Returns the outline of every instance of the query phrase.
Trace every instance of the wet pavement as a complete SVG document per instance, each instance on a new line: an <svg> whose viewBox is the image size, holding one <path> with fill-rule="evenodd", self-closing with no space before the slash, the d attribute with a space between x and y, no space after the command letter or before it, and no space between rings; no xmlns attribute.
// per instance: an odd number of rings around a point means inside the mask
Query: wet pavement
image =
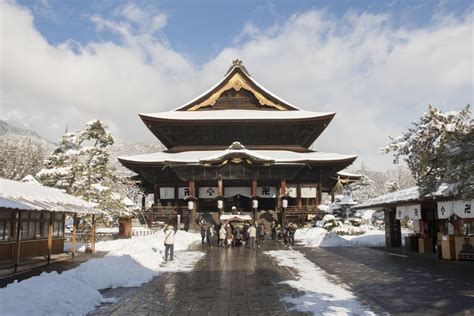
<svg viewBox="0 0 474 316"><path fill-rule="evenodd" d="M201 248L207 254L190 273L165 273L139 288L117 288L103 291L104 296L118 299L116 303L104 305L90 315L266 315L296 315L303 314L294 310L292 305L281 301L284 296L299 297L304 293L278 282L295 279L294 271L276 265L263 251L269 250L288 249L279 243L268 241L263 247L256 250L237 248ZM333 276L334 283L341 282L349 286L354 294L376 314L461 315L474 315L474 263L443 261L433 257L426 257L415 254L368 248L298 248L311 261Z"/></svg>
<svg viewBox="0 0 474 316"><path fill-rule="evenodd" d="M220 248L214 247L209 250L204 245L203 250L207 251L206 255L191 273L165 273L139 288L126 289L122 288L103 291L105 297L115 297L119 299L118 303L104 305L92 314L97 315L129 315L133 314L168 315L293 315L305 314L290 310L292 305L283 303L279 300L286 295L296 297L303 294L287 285L278 282L294 278L292 272L286 268L277 266L268 256L261 254L266 250L285 249L279 243L268 241L266 245L258 249L230 248Z"/></svg>
<svg viewBox="0 0 474 316"><path fill-rule="evenodd" d="M359 248L337 247L335 248L296 248L307 256L307 258L330 274L335 275L344 283L350 286L354 294L392 314L454 315L474 315L474 262L464 262L440 260L433 256L425 256L414 253L406 253L400 250L385 248L376 249L370 248Z"/></svg>

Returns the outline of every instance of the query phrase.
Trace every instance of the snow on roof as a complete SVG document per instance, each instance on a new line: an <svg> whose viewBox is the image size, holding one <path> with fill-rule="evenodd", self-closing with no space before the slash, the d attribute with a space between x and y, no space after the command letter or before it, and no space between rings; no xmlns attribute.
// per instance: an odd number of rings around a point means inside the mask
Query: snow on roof
<svg viewBox="0 0 474 316"><path fill-rule="evenodd" d="M414 201L419 201L420 199L418 188L418 186L414 186L406 189L393 192L368 200L353 208L361 209L376 206L380 206L399 203ZM429 197L441 197L446 195L448 191L448 186L443 184L439 188L437 191L429 195Z"/></svg>
<svg viewBox="0 0 474 316"><path fill-rule="evenodd" d="M229 149L224 150L196 151L188 151L176 153L159 152L155 153L123 157L118 158L122 160L132 162L145 163L149 162L172 163L198 163L204 161L214 160L234 153L242 153L252 157L255 157L261 160L266 160L273 161L277 164L314 162L325 161L336 161L354 159L358 156L352 155L340 154L336 153L310 152L301 153L284 150L260 150L238 149Z"/></svg>
<svg viewBox="0 0 474 316"><path fill-rule="evenodd" d="M47 187L35 184L3 179L0 178L0 207L5 208L25 210L46 210L58 212L78 213L89 214L102 214L101 210L95 209L95 204L83 200L79 198L65 193L61 190L54 188Z"/></svg>
<svg viewBox="0 0 474 316"><path fill-rule="evenodd" d="M177 111L175 110L166 112L152 113L140 113L139 115L143 117L155 118L169 120L185 120L183 121L192 120L281 120L302 119L319 118L317 117L333 116L335 112L316 112L299 110L295 111L291 110L285 111L246 110L237 109L233 110L200 111Z"/></svg>
<svg viewBox="0 0 474 316"><path fill-rule="evenodd" d="M340 171L335 174L342 177L351 177L356 178L360 178L364 175L353 173L352 173L344 171Z"/></svg>

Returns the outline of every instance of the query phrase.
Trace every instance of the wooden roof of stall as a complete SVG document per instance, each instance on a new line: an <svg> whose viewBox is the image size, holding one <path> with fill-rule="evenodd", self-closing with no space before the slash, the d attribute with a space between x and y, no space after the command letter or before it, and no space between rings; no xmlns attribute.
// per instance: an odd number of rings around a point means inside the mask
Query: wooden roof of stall
<svg viewBox="0 0 474 316"><path fill-rule="evenodd" d="M222 80L206 92L189 102L171 111L155 113L143 113L139 114L144 123L152 132L168 149L187 148L194 146L216 146L223 149L233 141L240 141L250 147L257 148L264 146L276 148L287 147L299 147L300 151L310 146L324 130L336 114L332 112L315 112L302 110L277 96L265 88L252 78L240 61L236 60Z"/></svg>

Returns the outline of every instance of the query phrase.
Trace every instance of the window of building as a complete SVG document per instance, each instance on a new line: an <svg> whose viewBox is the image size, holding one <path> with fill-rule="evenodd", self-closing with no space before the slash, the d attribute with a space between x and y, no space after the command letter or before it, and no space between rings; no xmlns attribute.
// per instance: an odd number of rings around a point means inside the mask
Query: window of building
<svg viewBox="0 0 474 316"><path fill-rule="evenodd" d="M13 221L12 222L14 212L8 211L0 211L0 241L8 241L13 239L11 235L12 234L12 230L11 228Z"/></svg>

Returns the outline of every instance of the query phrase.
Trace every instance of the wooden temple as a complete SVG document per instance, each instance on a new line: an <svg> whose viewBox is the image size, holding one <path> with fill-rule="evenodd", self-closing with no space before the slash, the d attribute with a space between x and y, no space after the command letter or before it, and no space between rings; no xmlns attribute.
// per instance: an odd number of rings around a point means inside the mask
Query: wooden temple
<svg viewBox="0 0 474 316"><path fill-rule="evenodd" d="M121 164L138 174L146 192L154 194L154 205L150 212L157 219L176 222L178 218L192 229L200 218L210 222L218 222L223 213L235 213L251 215L252 220L303 223L316 213L324 192L330 192L340 177L337 173L354 162L358 156L314 151L309 148L330 123L336 113L305 111L283 100L262 87L248 72L240 60L235 60L223 79L207 92L177 109L167 112L140 114L141 119L154 135L166 146L167 150L151 154L119 157ZM349 181L350 175L345 174L345 180Z"/></svg>

